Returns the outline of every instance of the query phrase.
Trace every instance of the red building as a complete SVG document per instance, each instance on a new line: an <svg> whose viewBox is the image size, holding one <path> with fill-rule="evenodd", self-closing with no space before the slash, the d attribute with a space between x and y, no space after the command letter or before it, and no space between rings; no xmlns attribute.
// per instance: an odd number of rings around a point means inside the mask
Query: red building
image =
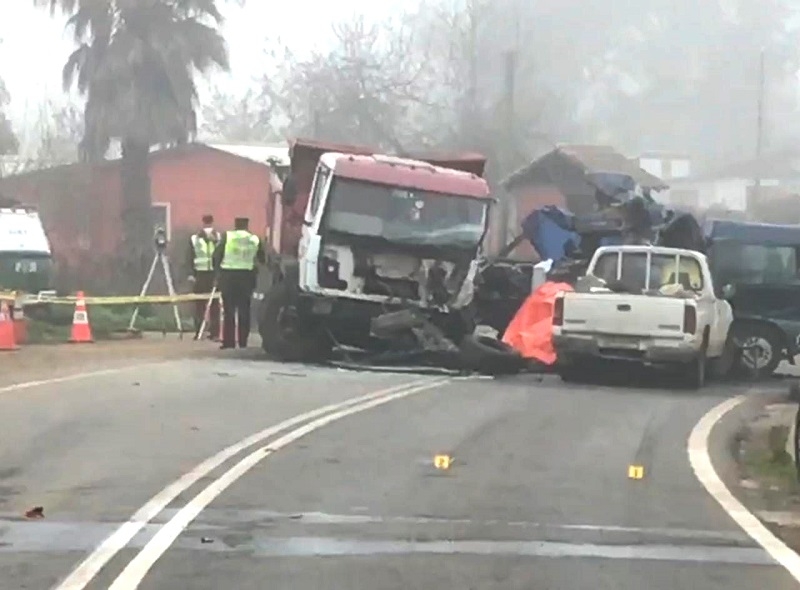
<svg viewBox="0 0 800 590"><path fill-rule="evenodd" d="M153 152L150 157L151 190L155 223L164 226L171 241L181 241L199 227L202 215L208 213L214 216L217 228L221 230L231 229L236 216L250 217L251 231L265 236L272 173L265 154L281 154L281 148L265 148L261 150L250 146L213 146L195 143L183 147ZM93 164L75 164L34 171L0 179L0 194L38 207L52 244L56 260L72 267L96 266L102 259L111 259L116 253L122 233L121 223L122 201L119 159Z"/></svg>

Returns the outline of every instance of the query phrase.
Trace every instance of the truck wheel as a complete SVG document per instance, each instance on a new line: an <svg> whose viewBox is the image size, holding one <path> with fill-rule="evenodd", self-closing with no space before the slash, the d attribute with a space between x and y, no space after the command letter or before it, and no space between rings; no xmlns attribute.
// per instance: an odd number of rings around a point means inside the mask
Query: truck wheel
<svg viewBox="0 0 800 590"><path fill-rule="evenodd" d="M777 331L758 323L744 323L734 327L734 338L743 349L735 354L737 371L744 376L752 376L758 379L766 378L773 373L782 360L784 345Z"/></svg>
<svg viewBox="0 0 800 590"><path fill-rule="evenodd" d="M729 331L722 353L720 357L709 361L710 376L714 379L724 379L729 376L736 361L736 345L732 335Z"/></svg>
<svg viewBox="0 0 800 590"><path fill-rule="evenodd" d="M332 344L329 337L321 331L307 329L297 316L295 307L296 297L295 291L289 281L282 281L273 286L265 295L260 309L259 322L259 330L262 340L262 347L269 356L285 362L309 362L323 360L328 357L332 349Z"/></svg>
<svg viewBox="0 0 800 590"><path fill-rule="evenodd" d="M592 382L592 375L597 376L593 371L595 363L584 362L579 362L577 359L557 365L556 372L563 383L586 384Z"/></svg>
<svg viewBox="0 0 800 590"><path fill-rule="evenodd" d="M705 387L707 362L705 347L703 348L697 358L684 367L681 367L681 375L687 388L695 390Z"/></svg>

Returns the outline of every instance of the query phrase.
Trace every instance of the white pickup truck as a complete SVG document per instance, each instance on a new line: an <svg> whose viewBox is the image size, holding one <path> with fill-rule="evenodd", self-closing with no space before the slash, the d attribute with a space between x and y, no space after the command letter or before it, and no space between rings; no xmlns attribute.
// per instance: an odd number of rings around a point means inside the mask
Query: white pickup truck
<svg viewBox="0 0 800 590"><path fill-rule="evenodd" d="M687 386L700 389L705 383L707 363L712 360L721 363L732 362L733 350L729 329L733 320L732 308L728 302L716 297L706 257L696 251L649 246L608 246L597 249L575 292L562 292L556 297L553 316L553 343L559 362L559 373L565 381L582 379L594 360L625 361L648 365L665 365L676 368Z"/></svg>

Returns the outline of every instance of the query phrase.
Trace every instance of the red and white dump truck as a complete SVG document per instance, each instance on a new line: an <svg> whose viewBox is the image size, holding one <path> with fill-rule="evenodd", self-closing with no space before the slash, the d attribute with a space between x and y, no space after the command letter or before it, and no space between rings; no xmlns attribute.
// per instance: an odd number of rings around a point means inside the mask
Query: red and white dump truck
<svg viewBox="0 0 800 590"><path fill-rule="evenodd" d="M411 311L456 344L474 329L472 311L474 280L489 218L490 192L483 174L486 161L482 156L400 158L376 153L367 148L297 140L290 147L290 170L282 185L280 216L272 215L275 225L268 230L279 259L269 285L263 287L264 295L258 317L263 346L268 355L284 360L303 361L324 358L336 343L370 350L385 347L386 341L376 335L374 320L398 312Z"/></svg>

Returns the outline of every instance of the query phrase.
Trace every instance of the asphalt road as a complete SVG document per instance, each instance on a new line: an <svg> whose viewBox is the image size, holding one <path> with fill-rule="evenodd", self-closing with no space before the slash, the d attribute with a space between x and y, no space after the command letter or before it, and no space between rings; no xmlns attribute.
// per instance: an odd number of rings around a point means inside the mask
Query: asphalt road
<svg viewBox="0 0 800 590"><path fill-rule="evenodd" d="M393 387L394 400L376 395L365 408L355 404L304 418L280 433L263 437L190 483L149 522L127 523L131 539L118 553L105 553L97 576L87 576L85 588L144 589L317 589L500 588L534 590L795 588L797 584L739 529L697 482L687 460L686 441L697 420L731 393L708 387L702 394L614 387L564 387L556 379L459 379L436 385L435 378L348 372L247 360L182 361L0 394L0 590L57 588L74 568L156 494L211 456L265 428L314 409ZM438 453L454 458L449 470L438 470L431 464ZM44 507L44 519L26 520L20 516L32 506ZM223 474L254 450L247 471ZM644 466L644 479L632 480L626 476L629 464ZM412 394L401 386L413 380L421 390Z"/></svg>

